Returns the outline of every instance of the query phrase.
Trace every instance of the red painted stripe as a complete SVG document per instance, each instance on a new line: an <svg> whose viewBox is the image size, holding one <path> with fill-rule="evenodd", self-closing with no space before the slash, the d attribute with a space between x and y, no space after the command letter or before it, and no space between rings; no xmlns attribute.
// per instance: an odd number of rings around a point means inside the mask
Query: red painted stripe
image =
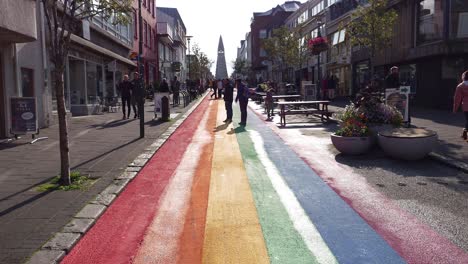
<svg viewBox="0 0 468 264"><path fill-rule="evenodd" d="M190 206L186 216L184 228L180 240L177 263L185 264L188 263L201 263L203 250L206 219L207 212L211 170L212 165L214 142L214 129L209 129L212 141L204 147L201 153L201 158L196 171L191 192ZM217 104L213 104L210 111L210 115L208 119L208 127L213 128L216 126L217 110L218 109Z"/></svg>
<svg viewBox="0 0 468 264"><path fill-rule="evenodd" d="M198 107L173 134L114 202L97 222L93 228L87 233L64 259L62 263L128 263L132 261L143 238L146 230L158 209L160 197L183 156L187 147L192 140L193 134L200 122L208 106L208 102L206 98Z"/></svg>
<svg viewBox="0 0 468 264"><path fill-rule="evenodd" d="M334 158L329 158L330 152L321 144L303 144L303 138L288 130L281 130L274 124L263 121L287 143L348 205L352 208L381 236L388 242L393 249L409 263L437 263L441 264L462 263L468 263L468 254L449 240L413 215L401 208L390 199L385 196L367 183L363 177L354 173L348 168L337 163ZM251 107L254 113L264 121L263 116ZM344 175L338 178L337 175Z"/></svg>

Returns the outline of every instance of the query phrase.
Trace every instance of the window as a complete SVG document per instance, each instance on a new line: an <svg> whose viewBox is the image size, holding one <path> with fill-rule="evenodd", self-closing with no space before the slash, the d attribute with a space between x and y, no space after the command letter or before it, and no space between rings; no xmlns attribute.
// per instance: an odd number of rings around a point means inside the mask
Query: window
<svg viewBox="0 0 468 264"><path fill-rule="evenodd" d="M151 2L151 8L150 12L154 18L155 16L155 1L154 0L150 0Z"/></svg>
<svg viewBox="0 0 468 264"><path fill-rule="evenodd" d="M420 43L428 42L436 40L441 39L443 34L443 13L442 4L443 0L423 0L419 1L417 9L417 42Z"/></svg>
<svg viewBox="0 0 468 264"><path fill-rule="evenodd" d="M468 1L452 1L451 4L451 13L450 17L451 21L451 37L454 38L468 38Z"/></svg>
<svg viewBox="0 0 468 264"><path fill-rule="evenodd" d="M148 42L147 33L148 25L146 21L144 21L143 32L143 38L144 36L143 42L146 47Z"/></svg>
<svg viewBox="0 0 468 264"><path fill-rule="evenodd" d="M136 10L134 8L133 13L133 17L134 33L134 38L137 39L138 37L138 18Z"/></svg>
<svg viewBox="0 0 468 264"><path fill-rule="evenodd" d="M266 57L267 56L267 52L262 48L260 48L260 56L262 57Z"/></svg>
<svg viewBox="0 0 468 264"><path fill-rule="evenodd" d="M146 6L146 1L148 0L142 0L142 4L145 8Z"/></svg>
<svg viewBox="0 0 468 264"><path fill-rule="evenodd" d="M259 38L263 39L267 38L267 30L265 29L261 29L259 32Z"/></svg>
<svg viewBox="0 0 468 264"><path fill-rule="evenodd" d="M345 41L346 28L342 30L338 31L332 34L332 44L333 46L343 42Z"/></svg>
<svg viewBox="0 0 468 264"><path fill-rule="evenodd" d="M34 71L33 69L25 68L21 68L21 85L22 97L34 97Z"/></svg>

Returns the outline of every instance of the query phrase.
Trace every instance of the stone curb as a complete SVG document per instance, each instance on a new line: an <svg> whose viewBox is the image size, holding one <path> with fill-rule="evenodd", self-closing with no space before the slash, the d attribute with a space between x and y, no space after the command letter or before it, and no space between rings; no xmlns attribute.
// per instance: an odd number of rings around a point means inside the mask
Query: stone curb
<svg viewBox="0 0 468 264"><path fill-rule="evenodd" d="M451 158L447 156L442 155L434 152L430 152L428 156L434 160L435 160L444 164L445 165L449 166L464 172L467 173L468 173L468 164L464 162L460 161L456 159Z"/></svg>
<svg viewBox="0 0 468 264"><path fill-rule="evenodd" d="M176 130L190 115L201 103L210 92L206 92L203 96L157 139L129 164L123 173L116 177L112 184L111 184L80 210L64 228L42 246L40 250L36 251L26 263L29 264L52 264L59 263L63 258L74 246L82 237L94 224L126 186L131 181L136 177L138 173Z"/></svg>

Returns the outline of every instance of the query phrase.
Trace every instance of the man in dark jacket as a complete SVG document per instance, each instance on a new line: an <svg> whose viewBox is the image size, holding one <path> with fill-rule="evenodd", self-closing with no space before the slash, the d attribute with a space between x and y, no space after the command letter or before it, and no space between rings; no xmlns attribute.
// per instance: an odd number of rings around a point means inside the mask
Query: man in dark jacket
<svg viewBox="0 0 468 264"><path fill-rule="evenodd" d="M242 126L246 126L247 112L247 107L249 96L250 91L249 93L248 87L247 87L243 84L241 79L237 79L236 82L237 92L237 96L235 100L236 102L239 101L240 108L241 114L241 121L239 124Z"/></svg>
<svg viewBox="0 0 468 264"><path fill-rule="evenodd" d="M398 88L400 87L399 74L398 70L399 71L398 67L394 66L393 66L390 71L390 74L386 77L385 82L385 88Z"/></svg>
<svg viewBox="0 0 468 264"><path fill-rule="evenodd" d="M225 123L229 123L232 122L233 110L232 111L233 95L233 87L230 82L229 79L224 79L224 97L225 105L227 116L226 120L224 120Z"/></svg>
<svg viewBox="0 0 468 264"><path fill-rule="evenodd" d="M143 88L142 90L141 86L142 84L139 79L143 77L137 72L134 73L134 78L131 82L131 94L132 92L131 100L132 106L135 113L133 118L138 118L139 116L139 103L138 105L139 100L141 100Z"/></svg>
<svg viewBox="0 0 468 264"><path fill-rule="evenodd" d="M129 76L128 75L124 75L123 77L123 81L119 84L118 89L121 95L122 104L123 118L124 119L125 119L129 118L131 111L131 95L132 85L129 80ZM128 109L128 115L126 115L126 105Z"/></svg>

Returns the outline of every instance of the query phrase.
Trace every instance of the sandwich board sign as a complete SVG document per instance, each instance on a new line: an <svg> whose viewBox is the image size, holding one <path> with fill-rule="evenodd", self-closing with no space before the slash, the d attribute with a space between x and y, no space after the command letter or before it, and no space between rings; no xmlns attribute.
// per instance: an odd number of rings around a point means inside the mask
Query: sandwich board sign
<svg viewBox="0 0 468 264"><path fill-rule="evenodd" d="M12 97L10 102L11 106L11 133L15 135L34 134L38 134L38 124L36 104L36 97Z"/></svg>

